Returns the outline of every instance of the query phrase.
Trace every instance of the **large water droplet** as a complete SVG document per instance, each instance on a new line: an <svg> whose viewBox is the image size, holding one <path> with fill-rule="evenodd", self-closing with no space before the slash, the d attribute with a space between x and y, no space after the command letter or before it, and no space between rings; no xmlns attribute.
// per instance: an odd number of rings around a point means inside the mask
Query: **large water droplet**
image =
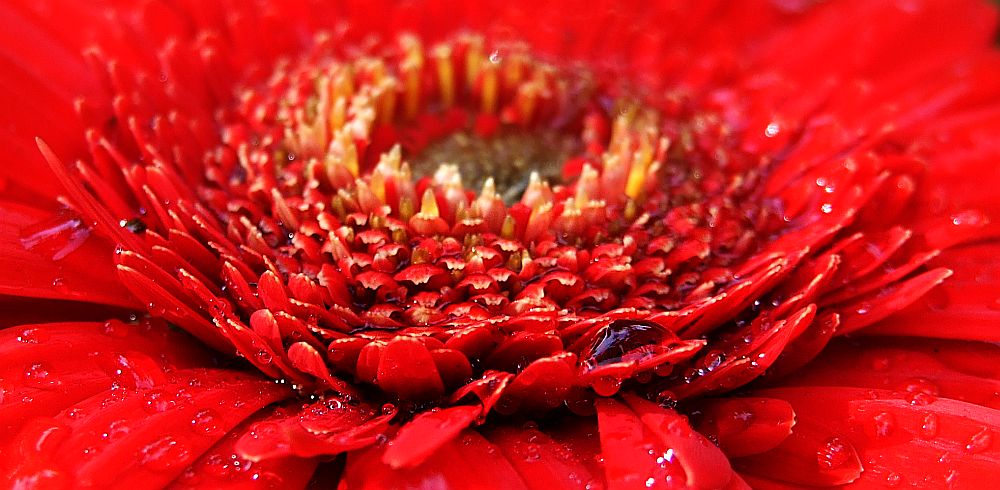
<svg viewBox="0 0 1000 490"><path fill-rule="evenodd" d="M140 449L138 460L140 464L155 471L165 471L180 465L186 465L190 453L182 443L170 436L165 436Z"/></svg>
<svg viewBox="0 0 1000 490"><path fill-rule="evenodd" d="M639 361L656 353L653 347L659 344L668 332L661 326L655 323L641 320L615 320L598 331L593 344L586 352L584 357L587 368L592 368L624 361Z"/></svg>

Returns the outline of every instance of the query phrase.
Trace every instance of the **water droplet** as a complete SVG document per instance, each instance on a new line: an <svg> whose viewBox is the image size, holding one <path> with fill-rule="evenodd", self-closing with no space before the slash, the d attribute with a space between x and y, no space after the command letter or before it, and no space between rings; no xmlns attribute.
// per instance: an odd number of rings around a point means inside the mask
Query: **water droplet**
<svg viewBox="0 0 1000 490"><path fill-rule="evenodd" d="M127 424L127 421L123 420L119 420L111 423L106 431L101 434L101 439L107 442L113 442L127 435L131 431Z"/></svg>
<svg viewBox="0 0 1000 490"><path fill-rule="evenodd" d="M912 393L907 396L907 399L910 404L914 406L925 406L937 401L935 396L920 392L917 393Z"/></svg>
<svg viewBox="0 0 1000 490"><path fill-rule="evenodd" d="M673 371L674 365L670 363L664 363L656 365L653 369L653 373L658 376L662 377L666 377L670 375Z"/></svg>
<svg viewBox="0 0 1000 490"><path fill-rule="evenodd" d="M527 444L525 448L525 461L531 462L535 462L541 460L541 453L537 444Z"/></svg>
<svg viewBox="0 0 1000 490"><path fill-rule="evenodd" d="M913 378L904 385L904 389L907 393L906 398L911 405L923 406L934 402L941 391L938 386L927 379L921 378Z"/></svg>
<svg viewBox="0 0 1000 490"><path fill-rule="evenodd" d="M992 433L989 429L985 428L979 432L972 436L966 446L968 452L973 454L980 453L990 448L992 444Z"/></svg>
<svg viewBox="0 0 1000 490"><path fill-rule="evenodd" d="M817 449L817 461L820 467L824 469L834 469L844 466L849 460L851 451L846 442L836 437L829 439Z"/></svg>
<svg viewBox="0 0 1000 490"><path fill-rule="evenodd" d="M825 214L828 214L832 212L833 208L832 204L828 203L826 203L821 206L821 212Z"/></svg>
<svg viewBox="0 0 1000 490"><path fill-rule="evenodd" d="M872 359L872 369L876 371L884 371L888 369L891 363L890 359L884 356L880 356Z"/></svg>
<svg viewBox="0 0 1000 490"><path fill-rule="evenodd" d="M939 422L939 418L937 414L930 413L925 416L922 423L921 430L922 435L927 438L933 438L937 436L939 428L938 426Z"/></svg>
<svg viewBox="0 0 1000 490"><path fill-rule="evenodd" d="M958 474L957 470L950 470L945 478L945 482L948 489L952 489L957 487L958 481Z"/></svg>
<svg viewBox="0 0 1000 490"><path fill-rule="evenodd" d="M661 407L667 409L671 409L675 408L678 403L678 399L676 395L673 391L668 390L664 390L657 394L656 399L656 403Z"/></svg>
<svg viewBox="0 0 1000 490"><path fill-rule="evenodd" d="M661 326L652 322L637 320L616 320L597 331L596 339L583 357L588 369L624 361L639 361L656 354L655 348L664 338L668 332Z"/></svg>
<svg viewBox="0 0 1000 490"><path fill-rule="evenodd" d="M260 481L262 488L282 488L284 482L281 476L275 473L266 471L264 472L256 472L251 475L250 479L253 481Z"/></svg>
<svg viewBox="0 0 1000 490"><path fill-rule="evenodd" d="M774 122L770 122L766 127L765 132L765 136L770 138L778 134L780 130L780 126Z"/></svg>
<svg viewBox="0 0 1000 490"><path fill-rule="evenodd" d="M489 56L489 61L494 64L498 64L502 61L502 57L499 51L500 50L494 50Z"/></svg>
<svg viewBox="0 0 1000 490"><path fill-rule="evenodd" d="M30 344L37 344L42 342L48 338L48 334L37 328L28 328L21 331L16 338L17 341Z"/></svg>
<svg viewBox="0 0 1000 490"><path fill-rule="evenodd" d="M255 359L261 364L265 364L265 365L269 364L273 361L273 357L267 350L261 349L255 355Z"/></svg>
<svg viewBox="0 0 1000 490"><path fill-rule="evenodd" d="M33 363L26 368L23 374L26 382L31 385L36 386L52 386L62 384L59 380L50 378L50 374L48 366L43 363Z"/></svg>
<svg viewBox="0 0 1000 490"><path fill-rule="evenodd" d="M118 338L124 338L128 336L130 332L129 326L117 319L106 321L102 328L102 333L111 337Z"/></svg>
<svg viewBox="0 0 1000 490"><path fill-rule="evenodd" d="M899 486L902 482L902 477L899 473L891 472L886 477L885 481L887 486L894 487Z"/></svg>
<svg viewBox="0 0 1000 490"><path fill-rule="evenodd" d="M151 390L146 392L143 394L144 402L144 407L147 412L152 413L164 412L176 406L177 402L171 394L161 390Z"/></svg>
<svg viewBox="0 0 1000 490"><path fill-rule="evenodd" d="M598 395L607 397L612 396L617 393L621 386L623 380L609 376L602 376L592 381L591 385L593 389Z"/></svg>
<svg viewBox="0 0 1000 490"><path fill-rule="evenodd" d="M140 449L138 460L140 464L155 471L165 471L178 466L186 465L190 454L186 447L181 443L170 436L165 436Z"/></svg>
<svg viewBox="0 0 1000 490"><path fill-rule="evenodd" d="M142 234L147 230L147 226L144 221L139 218L134 218L127 220L120 220L119 226L135 234Z"/></svg>
<svg viewBox="0 0 1000 490"><path fill-rule="evenodd" d="M724 352L717 350L712 350L705 354L705 355L697 364L701 371L700 374L703 375L715 370L717 368L723 363L726 357Z"/></svg>
<svg viewBox="0 0 1000 490"><path fill-rule="evenodd" d="M200 434L204 434L208 435L218 432L220 429L217 418L217 414L212 409L203 409L195 414L191 420L191 426L194 431Z"/></svg>
<svg viewBox="0 0 1000 490"><path fill-rule="evenodd" d="M939 387L932 382L924 378L913 378L908 380L904 386L904 390L911 393L918 393L916 392L924 393L935 396L939 395L940 391Z"/></svg>
<svg viewBox="0 0 1000 490"><path fill-rule="evenodd" d="M883 412L874 417L875 429L875 435L879 438L885 438L891 435L896 426L895 418L891 413Z"/></svg>
<svg viewBox="0 0 1000 490"><path fill-rule="evenodd" d="M151 316L161 317L166 314L166 309L154 302L148 302L146 306L148 311Z"/></svg>

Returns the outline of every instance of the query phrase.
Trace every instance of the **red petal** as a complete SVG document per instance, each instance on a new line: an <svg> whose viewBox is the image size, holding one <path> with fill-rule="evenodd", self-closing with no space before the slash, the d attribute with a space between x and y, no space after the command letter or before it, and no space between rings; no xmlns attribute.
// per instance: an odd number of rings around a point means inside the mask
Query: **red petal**
<svg viewBox="0 0 1000 490"><path fill-rule="evenodd" d="M978 346L972 343L939 341L866 338L864 343L838 342L832 345L812 364L781 381L781 385L808 386L843 386L864 387L893 390L911 395L921 393L950 398L1000 409L1000 379L987 373L969 372L962 366L954 367L945 359L954 359L966 364L983 363L990 366L1000 353L1000 348L988 345Z"/></svg>
<svg viewBox="0 0 1000 490"><path fill-rule="evenodd" d="M255 424L248 433L242 436L236 445L237 452L242 456L254 461L291 456L308 457L337 454L369 446L384 438L389 430L389 422L395 415L395 410L390 406L379 415L370 407L351 404L341 398L331 397L314 403L301 405L293 409L278 411L272 416Z"/></svg>
<svg viewBox="0 0 1000 490"><path fill-rule="evenodd" d="M605 471L610 488L630 488L642 486L658 488L722 488L732 479L733 473L726 458L715 446L692 430L684 418L672 411L661 409L650 402L634 397L628 397L628 406L610 399L600 399L596 402L602 452L605 458Z"/></svg>
<svg viewBox="0 0 1000 490"><path fill-rule="evenodd" d="M483 409L479 406L458 406L439 410L435 409L420 414L400 429L397 436L387 445L381 461L394 469L412 468L422 463L442 446L452 440L480 416Z"/></svg>
<svg viewBox="0 0 1000 490"><path fill-rule="evenodd" d="M795 415L791 405L781 399L740 397L732 398L709 399L700 404L701 413L696 426L699 432L717 442L721 449L730 457L738 457L761 453L774 448L792 433L792 427L795 422Z"/></svg>
<svg viewBox="0 0 1000 490"><path fill-rule="evenodd" d="M1000 261L995 260L999 248L994 244L984 244L944 251L933 263L947 265L955 274L904 310L884 321L865 330L869 333L963 339L971 340L1000 341L1000 307L996 281L1000 278Z"/></svg>
<svg viewBox="0 0 1000 490"><path fill-rule="evenodd" d="M541 490L558 488L575 489L590 489L603 488L600 474L594 475L582 461L582 456L573 445L560 444L541 431L531 428L520 429L507 426L491 431L487 438L498 447L506 458L518 472L529 488Z"/></svg>
<svg viewBox="0 0 1000 490"><path fill-rule="evenodd" d="M47 425L25 428L18 436L21 467L14 471L14 480L24 480L46 471L67 474L79 484L121 488L137 485L163 485L176 477L198 456L249 415L264 406L289 395L286 390L269 381L222 370L186 370L173 373L175 380L152 388L133 391L114 389L94 396L61 413Z"/></svg>
<svg viewBox="0 0 1000 490"><path fill-rule="evenodd" d="M0 202L0 294L55 299L64 299L135 308L139 304L116 279L113 262L113 246L83 227L74 231L71 216L59 221L52 217L52 213L12 202Z"/></svg>
<svg viewBox="0 0 1000 490"><path fill-rule="evenodd" d="M858 483L929 484L933 489L952 485L975 485L994 472L1000 461L1000 451L990 441L999 429L1000 411L954 400L925 397L913 400L905 399L902 394L869 388L803 387L762 390L760 394L787 400L793 405L798 419L792 435L775 450L737 461L744 471L782 481L814 485L843 483L861 477ZM852 451L828 451L829 434L839 438L835 445ZM853 449L861 460L854 464ZM860 461L865 461L862 474Z"/></svg>
<svg viewBox="0 0 1000 490"><path fill-rule="evenodd" d="M0 379L10 380L3 387L3 401L0 405L0 444L17 433L15 429L32 416L54 416L61 410L116 384L124 388L149 387L163 380L165 371L212 364L211 356L190 338L159 325L128 325L116 320L103 323L77 323L26 325L0 330L0 356L5 360L0 372ZM24 383L13 383L20 378Z"/></svg>
<svg viewBox="0 0 1000 490"><path fill-rule="evenodd" d="M446 488L474 488L497 485L514 490L527 488L520 476L497 448L477 432L470 430L465 430L434 453L419 467L408 469L393 469L382 461L381 449L375 448L349 454L347 460L343 479L338 487L344 490L363 489Z"/></svg>
<svg viewBox="0 0 1000 490"><path fill-rule="evenodd" d="M387 343L382 349L378 363L377 382L380 388L408 400L424 400L436 398L444 393L444 386L430 353L423 343L416 339L405 337L397 337Z"/></svg>
<svg viewBox="0 0 1000 490"><path fill-rule="evenodd" d="M271 458L255 462L244 458L237 453L235 446L238 440L249 432L254 424L264 416L268 415L268 411L261 411L229 432L225 437L208 450L168 487L172 489L189 489L193 488L214 489L246 489L244 490L275 488L306 488L319 462L317 458L301 458L293 457Z"/></svg>

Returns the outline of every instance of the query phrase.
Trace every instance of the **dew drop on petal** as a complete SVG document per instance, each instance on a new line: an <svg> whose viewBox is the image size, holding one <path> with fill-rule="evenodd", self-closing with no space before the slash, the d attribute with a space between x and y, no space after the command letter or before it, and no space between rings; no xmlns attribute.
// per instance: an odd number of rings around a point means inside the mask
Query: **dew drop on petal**
<svg viewBox="0 0 1000 490"><path fill-rule="evenodd" d="M907 395L907 400L911 405L916 406L925 406L935 402L937 398L933 395L922 392L915 392Z"/></svg>
<svg viewBox="0 0 1000 490"><path fill-rule="evenodd" d="M850 449L844 441L836 437L829 439L817 449L817 461L820 467L824 469L835 469L841 467L849 461L850 457Z"/></svg>
<svg viewBox="0 0 1000 490"><path fill-rule="evenodd" d="M176 401L172 395L162 390L150 390L143 393L144 405L144 409L150 413L157 413L166 411L176 406Z"/></svg>
<svg viewBox="0 0 1000 490"><path fill-rule="evenodd" d="M46 340L49 337L43 331L37 328L26 328L17 335L16 340L19 342L31 344L38 344Z"/></svg>
<svg viewBox="0 0 1000 490"><path fill-rule="evenodd" d="M950 470L945 478L946 488L950 489L957 488L959 479L959 473L955 470Z"/></svg>
<svg viewBox="0 0 1000 490"><path fill-rule="evenodd" d="M58 379L51 378L48 365L44 363L32 363L25 368L23 375L25 380L29 385L36 386L54 386L62 384Z"/></svg>
<svg viewBox="0 0 1000 490"><path fill-rule="evenodd" d="M102 333L113 338L124 338L128 336L130 327L120 320L114 319L105 322L102 328Z"/></svg>
<svg viewBox="0 0 1000 490"><path fill-rule="evenodd" d="M656 399L657 404L661 407L667 409L671 409L675 408L678 402L678 398L676 394L672 391L668 390L663 390L657 394Z"/></svg>
<svg viewBox="0 0 1000 490"><path fill-rule="evenodd" d="M197 412L191 419L191 427L196 433L208 435L216 433L220 430L217 413L210 409L204 409Z"/></svg>
<svg viewBox="0 0 1000 490"><path fill-rule="evenodd" d="M872 369L876 371L886 371L890 366L891 360L887 357L883 356L879 356L872 360Z"/></svg>
<svg viewBox="0 0 1000 490"><path fill-rule="evenodd" d="M533 443L528 443L525 448L525 460L528 462L535 462L541 460L541 454L538 445Z"/></svg>
<svg viewBox="0 0 1000 490"><path fill-rule="evenodd" d="M586 367L592 368L624 361L639 361L656 353L648 347L661 343L667 332L662 326L652 322L636 320L615 320L597 332L596 339L592 345L585 353L584 357Z"/></svg>
<svg viewBox="0 0 1000 490"><path fill-rule="evenodd" d="M165 436L143 447L138 454L138 460L140 464L155 471L165 471L180 465L185 465L189 456L189 452L185 446L171 436Z"/></svg>
<svg viewBox="0 0 1000 490"><path fill-rule="evenodd" d="M261 364L265 365L269 364L273 361L273 357L267 350L261 349L255 355L255 359Z"/></svg>
<svg viewBox="0 0 1000 490"><path fill-rule="evenodd" d="M920 427L920 433L925 437L929 439L932 438L937 437L938 433L938 414L930 413L924 416L924 420Z"/></svg>
<svg viewBox="0 0 1000 490"><path fill-rule="evenodd" d="M966 450L970 453L974 454L983 452L991 447L993 435L989 429L985 428L980 431L971 437L969 441L966 445Z"/></svg>
<svg viewBox="0 0 1000 490"><path fill-rule="evenodd" d="M601 376L593 381L591 385L593 389L598 395L607 397L612 396L617 393L621 386L623 380L609 376Z"/></svg>
<svg viewBox="0 0 1000 490"><path fill-rule="evenodd" d="M887 486L892 487L899 487L902 483L902 477L899 473L891 472L886 477L885 482Z"/></svg>
<svg viewBox="0 0 1000 490"><path fill-rule="evenodd" d="M879 438L884 438L890 436L895 428L896 423L895 418L891 413L883 412L874 417L875 429L875 435Z"/></svg>
<svg viewBox="0 0 1000 490"><path fill-rule="evenodd" d="M126 420L118 420L111 423L106 431L101 434L101 439L107 442L112 442L118 440L127 435L131 431Z"/></svg>
<svg viewBox="0 0 1000 490"><path fill-rule="evenodd" d="M227 479L230 475L232 469L231 460L218 453L214 453L202 459L201 469L210 475L219 479Z"/></svg>

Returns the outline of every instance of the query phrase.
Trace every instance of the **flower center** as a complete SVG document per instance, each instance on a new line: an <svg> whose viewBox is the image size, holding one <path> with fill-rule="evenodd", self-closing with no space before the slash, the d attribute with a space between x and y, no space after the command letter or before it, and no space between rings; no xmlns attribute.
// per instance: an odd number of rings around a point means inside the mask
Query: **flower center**
<svg viewBox="0 0 1000 490"><path fill-rule="evenodd" d="M454 165L461 178L462 186L467 189L481 189L491 178L493 186L506 205L512 205L520 199L533 178L552 184L560 181L563 163L580 152L578 143L571 137L552 130L540 130L533 132L521 130L508 130L489 137L482 137L472 132L456 133L431 144L412 158L411 167L415 177L431 177L440 170L442 164Z"/></svg>
<svg viewBox="0 0 1000 490"><path fill-rule="evenodd" d="M410 36L386 50L339 55L337 47L321 44L301 61L280 63L266 85L245 88L229 113L221 114L222 145L208 153L205 180L196 191L198 205L176 198L168 211L154 206L143 234L153 251L129 243L119 256L133 291L153 304L170 304L161 314L219 347L227 345L265 374L310 390L350 393L354 384L375 385L388 399L440 402L507 386L500 411L549 408L596 393L613 394L623 382L667 381L694 368L706 332L733 316L691 314L709 304L739 310L748 304L727 305L719 291L779 267L774 256L739 265L783 224L775 206L759 197L760 162L740 150L718 114L694 111L681 98L639 99L615 80L600 81L587 70L551 65L512 45L489 51L479 37L462 36L428 48ZM169 284L144 256L149 253L176 264L179 285ZM191 259L175 258L161 242L173 243ZM203 312L211 321L196 321L184 311ZM536 379L523 387L517 379Z"/></svg>

